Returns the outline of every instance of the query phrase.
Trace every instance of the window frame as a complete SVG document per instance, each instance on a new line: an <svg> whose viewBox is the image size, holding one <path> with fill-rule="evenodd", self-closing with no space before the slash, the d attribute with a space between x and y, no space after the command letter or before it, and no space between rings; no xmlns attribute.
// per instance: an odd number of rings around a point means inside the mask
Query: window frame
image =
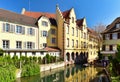
<svg viewBox="0 0 120 82"><path fill-rule="evenodd" d="M8 40L2 40L2 43L3 49L9 49L10 45L10 41Z"/></svg>
<svg viewBox="0 0 120 82"><path fill-rule="evenodd" d="M16 41L16 48L18 49L22 49L22 41Z"/></svg>

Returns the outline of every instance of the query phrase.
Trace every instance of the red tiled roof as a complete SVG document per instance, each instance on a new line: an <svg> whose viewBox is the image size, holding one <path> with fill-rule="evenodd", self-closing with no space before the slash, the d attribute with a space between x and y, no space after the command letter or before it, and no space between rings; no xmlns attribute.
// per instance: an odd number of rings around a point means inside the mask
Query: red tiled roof
<svg viewBox="0 0 120 82"><path fill-rule="evenodd" d="M69 18L69 16L71 9L63 12L62 13L63 17L65 18Z"/></svg>
<svg viewBox="0 0 120 82"><path fill-rule="evenodd" d="M24 15L29 16L34 18L38 18L43 15L44 16L48 17L49 18L55 18L56 17L55 14L51 13L36 12L26 11L25 10Z"/></svg>
<svg viewBox="0 0 120 82"><path fill-rule="evenodd" d="M83 19L78 19L76 22L79 27L83 25Z"/></svg>
<svg viewBox="0 0 120 82"><path fill-rule="evenodd" d="M35 26L36 28L36 25L37 19L36 19L32 17L27 16L15 13L16 12L7 11L9 10L0 9L0 20L9 22L21 24L31 26Z"/></svg>
<svg viewBox="0 0 120 82"><path fill-rule="evenodd" d="M97 36L99 35L93 30L89 28L86 28L89 30L87 31L91 33L90 34Z"/></svg>
<svg viewBox="0 0 120 82"><path fill-rule="evenodd" d="M55 48L45 47L43 50L54 52L59 52L60 50Z"/></svg>

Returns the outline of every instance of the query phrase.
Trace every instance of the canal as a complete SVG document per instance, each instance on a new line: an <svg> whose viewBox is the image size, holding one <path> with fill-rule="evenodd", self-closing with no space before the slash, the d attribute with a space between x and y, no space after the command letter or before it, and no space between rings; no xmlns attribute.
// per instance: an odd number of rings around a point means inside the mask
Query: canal
<svg viewBox="0 0 120 82"><path fill-rule="evenodd" d="M92 66L88 67L83 67L79 65L73 65L71 66L63 67L55 69L49 71L43 72L39 75L29 77L25 77L16 79L16 81L14 82L109 82L104 72L102 70L104 69Z"/></svg>

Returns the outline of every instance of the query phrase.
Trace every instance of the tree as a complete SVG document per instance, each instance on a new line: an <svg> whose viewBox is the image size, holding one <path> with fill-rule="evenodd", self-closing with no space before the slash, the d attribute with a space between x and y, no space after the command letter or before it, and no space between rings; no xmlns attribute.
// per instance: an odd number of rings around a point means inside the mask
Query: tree
<svg viewBox="0 0 120 82"><path fill-rule="evenodd" d="M107 26L101 23L99 23L92 28L99 34L105 30L106 27Z"/></svg>
<svg viewBox="0 0 120 82"><path fill-rule="evenodd" d="M118 44L117 47L117 51L116 58L119 63L120 63L120 44Z"/></svg>
<svg viewBox="0 0 120 82"><path fill-rule="evenodd" d="M0 56L3 56L4 51L1 49L0 50Z"/></svg>
<svg viewBox="0 0 120 82"><path fill-rule="evenodd" d="M103 57L103 56L100 52L99 50L98 53L98 58L100 61Z"/></svg>
<svg viewBox="0 0 120 82"><path fill-rule="evenodd" d="M96 24L93 28L98 35L99 40L98 41L98 46L99 52L101 49L103 40L102 37L101 33L105 30L106 27L107 26L101 23L97 23L99 24Z"/></svg>

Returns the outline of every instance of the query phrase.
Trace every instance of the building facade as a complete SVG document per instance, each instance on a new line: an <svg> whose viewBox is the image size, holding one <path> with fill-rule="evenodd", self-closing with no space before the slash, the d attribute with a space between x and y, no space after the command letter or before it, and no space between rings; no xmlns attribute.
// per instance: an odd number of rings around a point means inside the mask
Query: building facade
<svg viewBox="0 0 120 82"><path fill-rule="evenodd" d="M120 17L119 17L115 19L111 24L107 26L105 30L102 32L103 42L102 51L101 52L106 58L111 55L112 55L114 58L117 51L117 44L120 44Z"/></svg>
<svg viewBox="0 0 120 82"><path fill-rule="evenodd" d="M5 13L9 13L9 17L8 14L2 14L0 18L0 26L2 27L0 33L0 41L1 39L0 47L5 50L8 54L13 55L25 55L30 56L34 55L39 56L45 56L47 53L55 56L59 56L65 60L66 64L69 64L83 62L83 61L88 62L86 61L90 62L94 61L97 57L98 45L98 40L97 33L89 28L88 28L86 20L86 18L78 19L77 19L74 8L72 8L68 10L62 12L59 8L60 7L56 6L56 12L55 14L49 13L37 12L27 11L24 9L23 9L21 14L18 14L4 10L1 10L1 12Z"/></svg>

